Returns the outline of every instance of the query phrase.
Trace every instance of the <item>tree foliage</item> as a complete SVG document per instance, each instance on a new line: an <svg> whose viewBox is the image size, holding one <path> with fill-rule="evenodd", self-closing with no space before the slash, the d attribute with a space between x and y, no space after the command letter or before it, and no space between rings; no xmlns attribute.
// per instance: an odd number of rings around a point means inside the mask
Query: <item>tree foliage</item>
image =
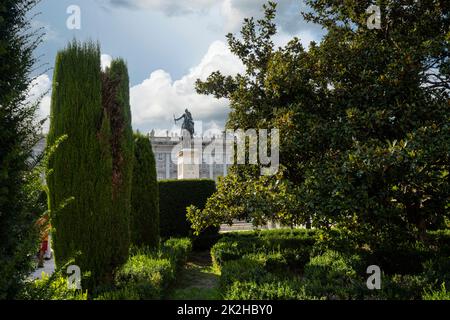
<svg viewBox="0 0 450 320"><path fill-rule="evenodd" d="M130 225L131 203L134 149L133 133L131 123L131 114L129 98L129 78L126 63L121 59L114 59L102 75L102 104L107 113L110 122L111 132L110 140L112 160L112 235L111 242L114 258L113 265L117 266L126 262L130 243Z"/></svg>
<svg viewBox="0 0 450 320"><path fill-rule="evenodd" d="M82 272L91 272L90 285L111 282L113 270L127 260L130 239L129 230L130 198L133 149L130 110L128 98L128 73L123 61L115 60L103 74L100 65L100 50L98 45L91 43L82 44L74 41L57 54L54 73L51 112L51 122L46 144L51 145L60 137L66 134L67 138L50 158L47 179L49 191L49 208L51 212L52 233L54 241L55 260L58 266L62 266L73 257Z"/></svg>
<svg viewBox="0 0 450 320"><path fill-rule="evenodd" d="M28 100L29 87L31 87L36 60L32 53L40 43L42 35L39 31L32 31L29 13L39 1L29 0L5 0L0 3L0 275L0 299L5 298L11 299L16 295L23 283L24 279L32 269L32 261L30 257L37 248L37 236L34 224L37 219L46 210L42 204L42 190L33 168L37 162L33 157L32 148L39 138L38 133L40 125L33 120L40 98L33 103Z"/></svg>
<svg viewBox="0 0 450 320"><path fill-rule="evenodd" d="M150 140L148 136L137 133L134 136L134 145L135 143L131 204L132 202L131 219L131 223L130 228L131 232L132 244L139 246L146 246L152 248L158 248L160 239L159 220L159 195L155 160Z"/></svg>
<svg viewBox="0 0 450 320"><path fill-rule="evenodd" d="M276 5L270 1L265 7L265 18L255 23L253 19L245 19L240 38L228 34L228 46L242 61L246 68L245 74L225 77L218 72L213 73L206 81L197 81L197 92L230 99L231 112L227 124L231 128L280 128L280 159L282 170L270 184L247 168L238 168L217 187L222 193L214 196L223 206L219 214L215 209L219 204L211 202L202 213L203 222L218 214L227 222L234 217L245 216L257 222L269 219L282 220L286 215L279 212L270 199L260 199L259 210L254 210L255 197L247 192L245 197L238 199L232 197L234 190L250 183L255 183L252 189L256 191L258 185L280 202L288 203L293 195L296 199L292 222L312 220L313 226L327 229L335 225L350 230L375 247L384 240L393 243L397 239L418 238L423 239L428 229L442 226L443 219L449 216L449 88L450 83L449 64L449 4L445 1L432 0L409 3L398 1L380 1L383 19L381 29L368 30L366 10L373 1L341 2L317 0L306 1L313 10L304 16L310 22L320 24L327 32L319 44L312 42L306 51L296 37L283 48L274 49L272 38L277 31L273 22ZM288 194L266 186L281 184L285 179L293 185Z"/></svg>

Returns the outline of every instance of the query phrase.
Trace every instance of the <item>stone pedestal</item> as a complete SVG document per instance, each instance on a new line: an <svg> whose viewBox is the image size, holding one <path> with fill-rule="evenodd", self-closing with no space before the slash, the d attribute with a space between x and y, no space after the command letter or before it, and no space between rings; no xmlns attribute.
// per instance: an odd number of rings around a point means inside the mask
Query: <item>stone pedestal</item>
<svg viewBox="0 0 450 320"><path fill-rule="evenodd" d="M183 148L178 155L178 180L187 179L200 179L200 155L199 150L191 148Z"/></svg>

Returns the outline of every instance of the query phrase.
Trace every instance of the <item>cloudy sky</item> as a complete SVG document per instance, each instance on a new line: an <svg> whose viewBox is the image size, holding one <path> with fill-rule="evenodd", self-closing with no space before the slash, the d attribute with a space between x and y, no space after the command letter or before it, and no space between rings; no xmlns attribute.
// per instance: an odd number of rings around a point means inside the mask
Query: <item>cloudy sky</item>
<svg viewBox="0 0 450 320"><path fill-rule="evenodd" d="M36 10L39 14L33 21L33 28L40 28L46 32L45 40L36 53L43 65L41 72L48 70L36 79L31 93L35 97L51 89L52 70L56 53L66 45L71 39L100 41L102 53L102 63L105 67L112 57L122 57L127 61L130 75L130 96L134 129L146 132L154 128L159 132L173 127L173 115L180 116L185 108L189 108L195 121L202 121L204 130L211 128L222 129L228 113L228 104L225 99L217 100L212 97L202 96L195 93L194 83L197 78L204 79L213 71L219 70L226 74L235 74L242 71L242 66L237 58L230 53L225 42L225 35L230 32L238 32L244 17L261 17L263 0L62 0L42 0ZM279 0L277 22L279 33L275 39L276 45L283 45L294 36L298 36L306 46L313 40L320 40L322 33L318 27L303 21L300 12L308 9L301 0ZM81 29L67 29L68 8L75 5L81 9ZM42 100L39 117L47 117L50 107L50 94Z"/></svg>

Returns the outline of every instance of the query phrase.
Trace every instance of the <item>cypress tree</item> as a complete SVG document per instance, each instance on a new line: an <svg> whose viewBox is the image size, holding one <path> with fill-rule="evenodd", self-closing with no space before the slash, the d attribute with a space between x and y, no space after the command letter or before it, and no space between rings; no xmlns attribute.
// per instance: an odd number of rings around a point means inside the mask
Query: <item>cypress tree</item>
<svg viewBox="0 0 450 320"><path fill-rule="evenodd" d="M132 192L132 203L131 226L132 243L138 246L147 246L151 248L157 247L159 243L159 201L157 177L154 155L152 149L151 143L148 137L136 132L134 139L135 143L134 162Z"/></svg>
<svg viewBox="0 0 450 320"><path fill-rule="evenodd" d="M91 272L90 286L111 281L114 269L127 259L129 244L129 232L128 228L130 199L132 141L131 134L131 123L128 96L128 77L125 64L120 60L114 61L110 69L102 73L100 65L100 47L92 43L80 44L75 41L64 50L58 53L54 73L51 112L51 123L47 144L52 145L61 135L68 135L67 140L62 143L49 161L49 174L47 178L49 190L49 206L51 213L56 264L60 266L70 259L75 257L75 263L80 266L82 273Z"/></svg>
<svg viewBox="0 0 450 320"><path fill-rule="evenodd" d="M130 235L129 224L131 205L131 188L133 168L133 151L134 147L133 138L133 133L131 125L131 113L129 99L129 79L127 67L125 63L122 59L117 59L112 61L111 65L103 75L103 84L102 88L103 100L103 105L107 113L110 120L112 129L110 141L113 162L112 183L112 198L113 202L112 213L112 235L111 242L113 249L114 265L119 265L125 262L128 256L128 251L130 243Z"/></svg>
<svg viewBox="0 0 450 320"><path fill-rule="evenodd" d="M32 30L29 13L39 1L31 0L1 0L0 5L0 276L0 299L13 299L21 288L26 277L33 268L30 256L37 248L37 236L34 225L38 217L42 213L34 196L38 191L32 185L34 175L30 174L33 169L34 161L28 161L32 156L32 148L38 140L39 127L34 120L36 110L40 99L34 103L27 103L28 90L33 80L32 74L36 61L33 52L40 43L42 34Z"/></svg>

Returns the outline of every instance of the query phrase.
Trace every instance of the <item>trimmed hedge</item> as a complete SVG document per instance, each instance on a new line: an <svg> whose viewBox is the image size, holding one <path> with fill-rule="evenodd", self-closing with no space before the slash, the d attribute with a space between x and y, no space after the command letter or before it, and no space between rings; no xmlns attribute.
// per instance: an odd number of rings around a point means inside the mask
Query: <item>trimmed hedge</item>
<svg viewBox="0 0 450 320"><path fill-rule="evenodd" d="M281 270L276 270L280 273L273 273L268 271L267 262L270 258L266 259L261 255L248 255L241 259L228 261L223 264L221 275L220 284L225 300L285 300L316 299L306 294L305 287L299 278L290 276Z"/></svg>
<svg viewBox="0 0 450 320"><path fill-rule="evenodd" d="M192 232L191 227L186 217L186 208L193 205L203 210L207 200L216 190L215 181L207 179L196 179L194 180L163 180L158 182L159 190L160 226L160 234L162 238L177 237L192 237ZM194 248L203 248L208 247L217 240L218 234L218 228L210 227L202 233L198 238L194 238Z"/></svg>
<svg viewBox="0 0 450 320"><path fill-rule="evenodd" d="M351 299L357 295L358 289L362 289L365 284L362 278L358 277L357 273L354 269L350 259L349 259L338 252L330 250L319 256L313 257L305 267L304 276L306 283L307 291L315 296L331 299Z"/></svg>
<svg viewBox="0 0 450 320"><path fill-rule="evenodd" d="M258 253L275 258L274 254L278 255L278 263L283 260L287 268L294 270L301 269L309 260L312 249L315 242L315 231L304 229L282 229L280 230L268 230L257 232L253 231L245 232L227 233L212 247L211 254L214 265L220 268L224 262L239 259L246 255Z"/></svg>
<svg viewBox="0 0 450 320"><path fill-rule="evenodd" d="M269 275L262 281L257 282L252 280L243 282L237 281L233 282L225 294L224 299L227 300L314 300L317 298L306 295L305 289L300 280L296 279L281 279Z"/></svg>
<svg viewBox="0 0 450 320"><path fill-rule="evenodd" d="M149 137L136 133L134 136L134 142L135 146L133 175L132 184L131 203L132 207L131 212L131 222L130 227L132 244L139 246L146 246L150 248L158 248L160 236L159 233L159 201L157 177L154 155Z"/></svg>
<svg viewBox="0 0 450 320"><path fill-rule="evenodd" d="M161 297L163 292L175 278L175 273L176 269L169 259L165 258L161 258L151 255L136 255L131 257L125 265L119 271L116 276L116 284L118 288L130 290L134 288L143 299L157 299Z"/></svg>
<svg viewBox="0 0 450 320"><path fill-rule="evenodd" d="M321 233L308 230L268 230L225 234L222 238L210 251L215 265L221 269L220 287L225 299L255 299L259 300L270 299L351 299L390 300L445 299L449 294L447 289L450 284L450 257L445 254L446 248L442 249L448 242L448 230L442 230L430 233L430 248L418 245L400 246L395 258L395 251L389 251L390 265L394 268L390 269L383 263L381 278L381 290L369 290L366 283L368 275L366 271L368 266L372 264L378 265L377 260L381 261L379 252L373 253L364 248L345 247L343 233L336 231L336 238L343 241L328 243L321 237ZM400 274L391 274L392 270L401 270ZM334 246L340 250L326 249ZM423 260L431 256L430 260L422 263Z"/></svg>

